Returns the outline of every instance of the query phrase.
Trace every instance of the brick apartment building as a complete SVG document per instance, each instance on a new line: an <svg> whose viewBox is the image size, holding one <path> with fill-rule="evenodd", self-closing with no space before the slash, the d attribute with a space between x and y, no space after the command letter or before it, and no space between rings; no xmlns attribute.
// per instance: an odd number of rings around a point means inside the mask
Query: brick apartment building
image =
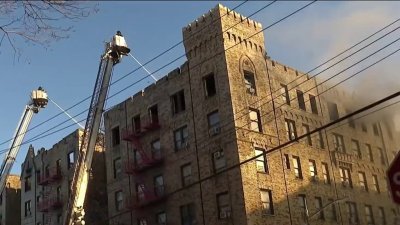
<svg viewBox="0 0 400 225"><path fill-rule="evenodd" d="M4 191L6 192L0 195L0 225L20 225L21 223L19 216L20 210L21 188L21 184L19 175L12 175L12 174L8 176Z"/></svg>
<svg viewBox="0 0 400 225"><path fill-rule="evenodd" d="M383 123L369 120L350 120L340 126L322 131L288 147L235 168L195 185L190 184L246 160L346 114L351 108L337 101L346 97L346 93L338 89L328 91L323 87L314 88L318 81L296 70L272 60L266 55L261 24L219 5L183 29L183 37L187 60L184 64L141 92L116 105L105 113L107 188L110 225L136 224L141 225L200 225L233 224L237 225L328 224L395 224L399 216L398 208L391 201L386 182L385 171L397 147L391 129Z"/></svg>
<svg viewBox="0 0 400 225"><path fill-rule="evenodd" d="M42 148L36 152L32 146L29 147L26 157L22 165L21 176L21 182L22 186L21 195L20 208L21 212L18 216L22 225L55 225L62 224L64 214L70 192L70 185L73 175L74 163L77 157L77 151L79 151L80 141L83 134L83 130L76 130L57 143L49 150ZM106 224L107 212L105 173L104 162L105 164L103 141L99 139L99 144L94 155L91 178L89 185L86 206L86 222L90 224Z"/></svg>

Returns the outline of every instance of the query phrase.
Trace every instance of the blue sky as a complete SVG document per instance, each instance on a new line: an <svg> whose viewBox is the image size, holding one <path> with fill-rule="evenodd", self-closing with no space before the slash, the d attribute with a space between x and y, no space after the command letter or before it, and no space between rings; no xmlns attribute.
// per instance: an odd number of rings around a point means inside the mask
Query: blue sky
<svg viewBox="0 0 400 225"><path fill-rule="evenodd" d="M95 80L100 56L102 54L104 41L108 41L118 29L124 34L134 56L144 63L168 48L182 40L182 28L215 6L218 2L205 1L145 2L128 1L114 2L98 1L99 12L79 21L70 23L75 27L69 38L51 44L49 50L38 46L27 45L19 40L18 44L23 48L22 55L17 61L13 59L13 51L9 45L3 44L0 48L0 88L5 97L3 105L0 109L0 144L9 139L13 134L31 90L43 85L48 92L49 96L64 108L68 108L91 94ZM400 10L400 2L325 2L318 2L287 20L265 31L266 50L271 57L283 63L303 71L307 71L322 62L396 19ZM396 89L400 75L396 74L394 70L400 58L396 55L373 69L366 72L364 76L349 82L348 86L353 91L365 94L370 101ZM255 15L253 19L262 23L264 27L285 16L296 9L306 4L306 2L277 2ZM43 147L48 148L79 127L75 125L45 138L31 142L36 149ZM149 71L155 71L172 60L184 54L183 44L179 46L146 66ZM152 79L148 78L115 96L106 103L108 107L122 101L151 83ZM115 80L137 68L138 64L131 58L126 57L115 67L113 78ZM111 87L110 96L148 74L141 69ZM63 114L48 122L34 129L26 134L25 141L30 139L68 118ZM49 102L49 106L34 117L30 127L37 125L61 111ZM253 2L249 1L235 11L247 16L268 3L261 1ZM399 30L388 38L350 62L354 62L399 36ZM22 145L13 173L18 173L23 159L29 145ZM159 78L180 65L185 61L184 57L154 75ZM89 100L68 111L72 116L88 108ZM233 9L240 1L220 2ZM400 46L397 42L391 48L383 52L387 54ZM0 145L0 150L8 149L8 143ZM86 112L76 118L79 120L86 118ZM326 78L335 71L323 74ZM69 120L64 126L72 124ZM371 84L377 89L371 90ZM399 26L400 22L393 27Z"/></svg>

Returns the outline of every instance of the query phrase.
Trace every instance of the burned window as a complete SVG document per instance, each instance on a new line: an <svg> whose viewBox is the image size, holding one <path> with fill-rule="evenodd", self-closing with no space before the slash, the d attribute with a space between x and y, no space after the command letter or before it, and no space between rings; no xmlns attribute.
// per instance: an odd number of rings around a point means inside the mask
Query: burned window
<svg viewBox="0 0 400 225"><path fill-rule="evenodd" d="M216 93L216 87L214 75L215 74L211 73L203 78L203 79L205 94L206 97L211 97L215 95Z"/></svg>
<svg viewBox="0 0 400 225"><path fill-rule="evenodd" d="M288 89L287 85L281 84L281 94L283 102L287 104L288 105L290 105L290 98Z"/></svg>
<svg viewBox="0 0 400 225"><path fill-rule="evenodd" d="M245 85L248 92L248 93L252 94L256 94L256 90L255 81L254 73L253 73L249 71L244 71L244 75Z"/></svg>
<svg viewBox="0 0 400 225"><path fill-rule="evenodd" d="M299 107L300 109L305 111L306 109L304 98L304 93L302 91L298 90L295 92L297 92L297 96Z"/></svg>
<svg viewBox="0 0 400 225"><path fill-rule="evenodd" d="M155 106L150 107L148 111L149 111L149 115L150 123L153 124L158 124L159 120L158 115L158 109L157 105L153 105Z"/></svg>
<svg viewBox="0 0 400 225"><path fill-rule="evenodd" d="M113 128L111 132L112 134L112 146L116 146L120 144L120 133L119 126L118 126L114 128Z"/></svg>
<svg viewBox="0 0 400 225"><path fill-rule="evenodd" d="M185 101L184 90L182 90L178 92L171 96L172 110L173 114L176 114L180 112L185 111L186 106L185 105Z"/></svg>
<svg viewBox="0 0 400 225"><path fill-rule="evenodd" d="M141 131L141 124L140 115L137 115L132 118L132 123L133 131L136 133L140 133Z"/></svg>
<svg viewBox="0 0 400 225"><path fill-rule="evenodd" d="M310 94L309 93L310 104L311 110L313 114L318 114L318 111L317 104L315 96L314 96Z"/></svg>
<svg viewBox="0 0 400 225"><path fill-rule="evenodd" d="M337 105L336 103L328 102L327 105L328 106L329 116L331 121L336 120L340 117L339 116Z"/></svg>

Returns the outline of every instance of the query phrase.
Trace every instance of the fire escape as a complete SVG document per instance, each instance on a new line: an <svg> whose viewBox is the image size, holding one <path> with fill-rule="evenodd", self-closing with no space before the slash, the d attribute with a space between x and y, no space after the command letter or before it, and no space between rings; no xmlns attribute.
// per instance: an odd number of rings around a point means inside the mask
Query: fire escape
<svg viewBox="0 0 400 225"><path fill-rule="evenodd" d="M150 108L150 121L145 125L141 127L140 120L135 120L133 126L133 130L125 130L122 135L122 139L131 143L134 153L133 159L129 159L125 164L125 172L131 176L132 176L136 184L136 196L126 202L126 208L137 211L142 210L146 207L163 201L166 199L164 182L157 184L147 185L145 182L145 172L162 165L164 161L163 155L159 147L157 148L152 147L151 152L144 149L142 145L142 138L152 132L160 129L160 126L158 118L157 111L152 113Z"/></svg>
<svg viewBox="0 0 400 225"><path fill-rule="evenodd" d="M56 191L53 191L54 187L54 184L58 184L62 180L62 176L61 167L58 160L57 166L52 168L46 167L43 173L39 174L37 178L39 185L43 186L43 192L41 200L37 204L37 208L39 212L45 213L44 225L52 225L51 218L51 212L56 211L62 209L63 205L63 196L61 193L61 187L56 187Z"/></svg>

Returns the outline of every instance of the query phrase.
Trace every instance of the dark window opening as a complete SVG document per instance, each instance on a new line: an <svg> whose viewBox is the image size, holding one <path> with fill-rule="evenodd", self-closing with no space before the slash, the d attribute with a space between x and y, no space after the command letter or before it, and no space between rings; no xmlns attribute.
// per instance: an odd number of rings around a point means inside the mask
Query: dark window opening
<svg viewBox="0 0 400 225"><path fill-rule="evenodd" d="M213 73L203 78L205 93L206 97L211 97L215 95L216 93L216 88L214 75Z"/></svg>
<svg viewBox="0 0 400 225"><path fill-rule="evenodd" d="M373 125L373 131L375 136L379 136L379 133L378 126L375 122Z"/></svg>
<svg viewBox="0 0 400 225"><path fill-rule="evenodd" d="M296 90L297 94L297 96L299 107L300 109L305 111L306 109L304 98L304 93L301 91L300 90Z"/></svg>
<svg viewBox="0 0 400 225"><path fill-rule="evenodd" d="M290 98L288 89L287 85L281 84L281 93L283 102L284 102L288 105L290 105Z"/></svg>
<svg viewBox="0 0 400 225"><path fill-rule="evenodd" d="M249 71L244 71L244 73L245 85L247 90L250 94L254 94L254 95L256 94L256 90L255 81L254 73L253 73Z"/></svg>
<svg viewBox="0 0 400 225"><path fill-rule="evenodd" d="M116 146L120 144L120 135L119 126L118 126L112 129L112 146Z"/></svg>
<svg viewBox="0 0 400 225"><path fill-rule="evenodd" d="M151 122L153 124L157 124L159 122L158 115L158 109L157 105L155 105L149 108L150 123Z"/></svg>
<svg viewBox="0 0 400 225"><path fill-rule="evenodd" d="M140 133L141 129L141 124L140 115L136 115L138 116L133 117L132 122L133 127L133 131L136 133Z"/></svg>
<svg viewBox="0 0 400 225"><path fill-rule="evenodd" d="M317 104L315 96L311 95L309 95L311 110L313 114L318 114L318 111Z"/></svg>
<svg viewBox="0 0 400 225"><path fill-rule="evenodd" d="M329 102L327 103L328 107L329 115L331 121L337 120L339 117L339 115L337 105L336 103Z"/></svg>
<svg viewBox="0 0 400 225"><path fill-rule="evenodd" d="M172 108L173 115L178 113L184 111L186 107L185 105L185 101L184 90L182 90L178 92L171 96Z"/></svg>
<svg viewBox="0 0 400 225"><path fill-rule="evenodd" d="M75 160L75 153L76 152L72 151L70 152L69 152L67 156L68 164L67 166L69 170L73 165Z"/></svg>

